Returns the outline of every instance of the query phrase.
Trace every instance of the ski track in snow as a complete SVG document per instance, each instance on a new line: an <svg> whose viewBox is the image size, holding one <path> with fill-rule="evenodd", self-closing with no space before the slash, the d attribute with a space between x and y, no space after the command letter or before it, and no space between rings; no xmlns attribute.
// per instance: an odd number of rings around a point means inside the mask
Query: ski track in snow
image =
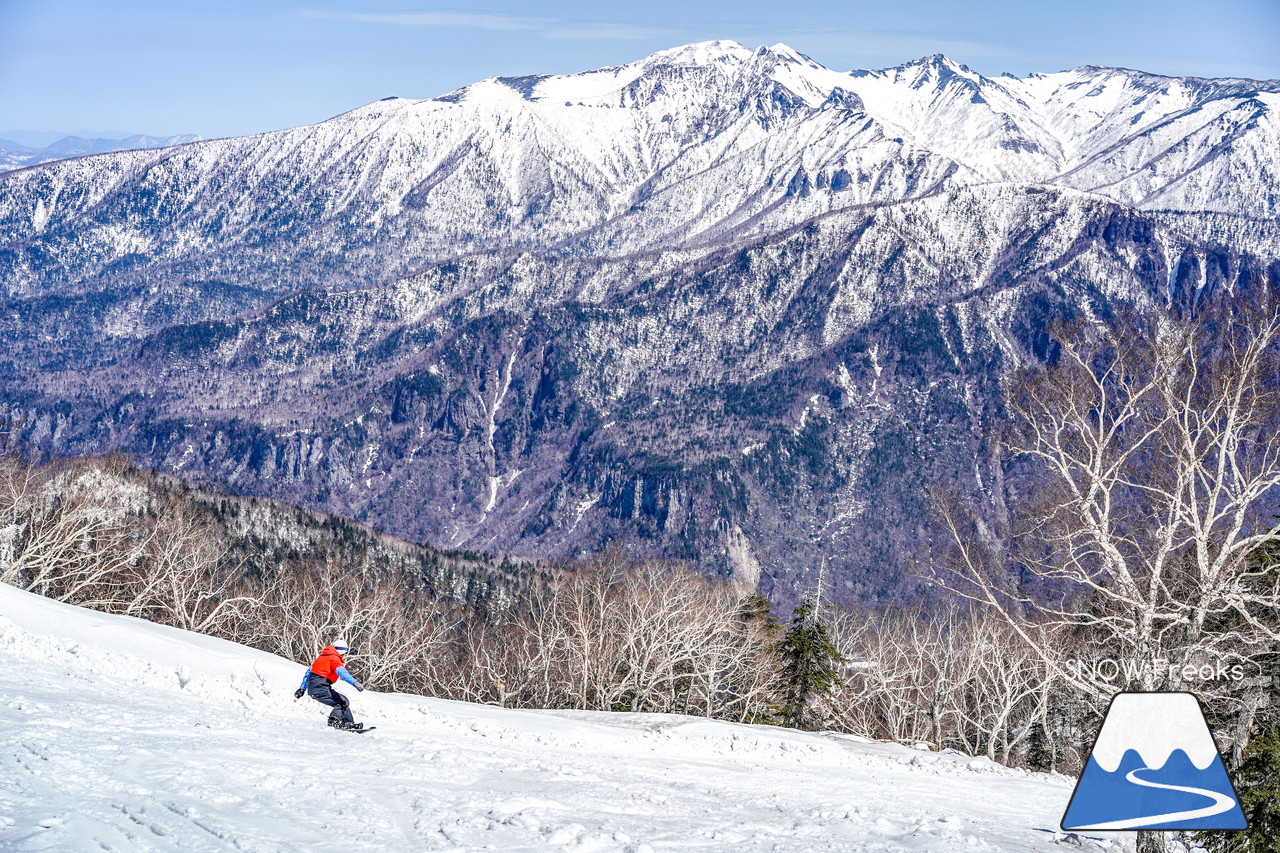
<svg viewBox="0 0 1280 853"><path fill-rule="evenodd" d="M1144 787L1176 791L1204 796L1213 800L1211 805L1202 808L1102 823L1090 826L1089 830L1132 830L1148 827L1173 824L1182 821L1193 820L1222 814L1234 808L1236 803L1232 798L1212 790L1186 786L1180 786L1144 780L1136 775L1140 772L1154 768L1144 767L1128 772L1125 777L1130 783Z"/></svg>
<svg viewBox="0 0 1280 853"><path fill-rule="evenodd" d="M326 728L326 709L309 699L293 700L303 666L261 652L137 620L82 611L0 585L0 652L7 672L0 700L0 851L289 851L331 849L354 851L630 851L1045 851L1058 849L1056 828L1071 791L1071 780L1008 770L988 761L832 736L668 715L522 711L412 696L349 691L357 718L380 729L359 737Z"/></svg>

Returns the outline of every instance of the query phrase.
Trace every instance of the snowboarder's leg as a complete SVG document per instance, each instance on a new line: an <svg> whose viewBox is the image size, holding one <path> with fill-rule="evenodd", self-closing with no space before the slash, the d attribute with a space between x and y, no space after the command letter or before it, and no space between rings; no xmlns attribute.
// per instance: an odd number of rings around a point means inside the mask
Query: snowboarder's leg
<svg viewBox="0 0 1280 853"><path fill-rule="evenodd" d="M333 708L329 717L328 724L337 728L350 727L355 723L349 708L349 700L341 693L333 689L329 683L323 677L312 675L308 681L307 688L308 694L315 700Z"/></svg>
<svg viewBox="0 0 1280 853"><path fill-rule="evenodd" d="M330 685L324 678L312 675L307 684L307 694L317 701L334 709L330 717L340 717L342 708L346 703L345 697L333 690Z"/></svg>
<svg viewBox="0 0 1280 853"><path fill-rule="evenodd" d="M322 677L312 674L309 678L307 684L307 692L310 697L328 706L337 706L333 698L333 693L328 682Z"/></svg>
<svg viewBox="0 0 1280 853"><path fill-rule="evenodd" d="M336 716L344 726L350 726L354 725L354 719L350 709L350 704L348 699L341 693L337 691L330 691L336 703L336 706L330 716Z"/></svg>

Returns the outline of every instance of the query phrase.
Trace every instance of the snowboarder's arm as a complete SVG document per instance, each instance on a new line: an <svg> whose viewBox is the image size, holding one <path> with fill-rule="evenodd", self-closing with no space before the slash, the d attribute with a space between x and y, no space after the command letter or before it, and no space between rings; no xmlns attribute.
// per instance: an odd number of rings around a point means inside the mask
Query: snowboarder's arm
<svg viewBox="0 0 1280 853"><path fill-rule="evenodd" d="M310 668L308 667L304 672L303 678L299 689L305 690L307 685L308 680L310 675Z"/></svg>
<svg viewBox="0 0 1280 853"><path fill-rule="evenodd" d="M334 671L342 680L356 687L358 691L363 691L363 685L349 673L345 667L339 667Z"/></svg>

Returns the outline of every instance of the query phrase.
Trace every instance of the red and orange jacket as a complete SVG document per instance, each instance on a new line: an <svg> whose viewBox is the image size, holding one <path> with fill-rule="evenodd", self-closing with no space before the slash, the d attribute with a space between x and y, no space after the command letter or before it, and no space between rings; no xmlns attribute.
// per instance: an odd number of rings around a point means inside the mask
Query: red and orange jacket
<svg viewBox="0 0 1280 853"><path fill-rule="evenodd" d="M349 674L346 668L344 659L334 646L330 645L323 649L304 675L302 688L306 688L307 680L312 673L324 677L330 684L334 683L340 678L361 690L364 689L359 681Z"/></svg>
<svg viewBox="0 0 1280 853"><path fill-rule="evenodd" d="M310 672L323 676L331 683L335 683L339 677L337 670L345 668L345 662L342 656L333 645L324 648L319 655L311 665Z"/></svg>

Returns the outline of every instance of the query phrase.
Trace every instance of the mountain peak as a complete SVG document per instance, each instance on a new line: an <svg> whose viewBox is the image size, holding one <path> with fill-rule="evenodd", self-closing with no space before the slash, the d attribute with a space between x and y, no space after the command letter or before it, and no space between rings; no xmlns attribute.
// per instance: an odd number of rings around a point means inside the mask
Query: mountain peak
<svg viewBox="0 0 1280 853"><path fill-rule="evenodd" d="M754 57L769 57L782 62L809 65L816 68L822 67L808 56L781 42L752 49L734 40L712 40L689 44L659 51L641 60L639 64L650 64L654 63L697 66L706 66L718 63L730 64L746 62Z"/></svg>
<svg viewBox="0 0 1280 853"><path fill-rule="evenodd" d="M701 99L714 104L726 97L740 98L748 88L768 102L812 109L829 103L850 106L858 102L839 87L846 76L832 71L785 44L749 48L733 40L711 40L662 50L627 64L563 75L534 74L517 77L492 77L432 100L439 102L460 102L496 104L539 101L557 105L628 106L665 100L675 103L688 102L687 94L696 91L695 101ZM673 79L692 75L685 84L673 84ZM703 79L707 72L719 82L711 83Z"/></svg>
<svg viewBox="0 0 1280 853"><path fill-rule="evenodd" d="M757 52L761 54L768 54L788 60L796 62L815 64L811 58L803 54L786 44L780 42L773 45L760 47Z"/></svg>
<svg viewBox="0 0 1280 853"><path fill-rule="evenodd" d="M753 55L754 51L738 42L731 40L712 40L688 44L655 52L646 58L646 62L657 60L668 64L685 65L709 65L717 62L744 61Z"/></svg>
<svg viewBox="0 0 1280 853"><path fill-rule="evenodd" d="M978 76L974 71L964 64L956 62L944 54L936 53L904 64L898 67L905 68L918 67L916 68L934 69L940 72L947 72L953 74L961 74L967 76Z"/></svg>
<svg viewBox="0 0 1280 853"><path fill-rule="evenodd" d="M856 78L883 77L909 78L921 81L931 78L945 80L960 77L976 82L982 79L981 75L966 66L953 60L940 52L897 65L877 70L857 70L849 72L851 76Z"/></svg>

